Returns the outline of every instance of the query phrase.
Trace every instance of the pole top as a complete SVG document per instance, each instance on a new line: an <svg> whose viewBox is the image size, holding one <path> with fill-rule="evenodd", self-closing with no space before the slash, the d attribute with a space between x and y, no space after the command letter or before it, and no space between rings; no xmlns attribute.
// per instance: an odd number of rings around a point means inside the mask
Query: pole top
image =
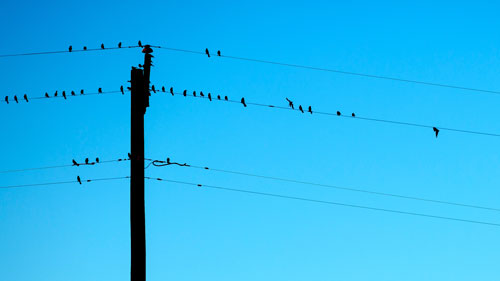
<svg viewBox="0 0 500 281"><path fill-rule="evenodd" d="M149 54L153 52L153 50L150 45L144 45L144 47L142 51L142 53Z"/></svg>

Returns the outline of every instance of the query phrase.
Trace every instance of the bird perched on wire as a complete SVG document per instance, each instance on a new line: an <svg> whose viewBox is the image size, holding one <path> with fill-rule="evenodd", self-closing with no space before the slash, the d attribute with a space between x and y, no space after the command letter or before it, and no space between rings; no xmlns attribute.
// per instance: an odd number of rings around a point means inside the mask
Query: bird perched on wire
<svg viewBox="0 0 500 281"><path fill-rule="evenodd" d="M438 128L434 127L433 126L433 130L435 133L436 138L437 138L440 130Z"/></svg>
<svg viewBox="0 0 500 281"><path fill-rule="evenodd" d="M143 46L140 40L138 42L138 46L140 47L144 47Z"/></svg>
<svg viewBox="0 0 500 281"><path fill-rule="evenodd" d="M72 160L73 166L79 166L79 165L73 158Z"/></svg>
<svg viewBox="0 0 500 281"><path fill-rule="evenodd" d="M99 163L99 158L97 156L96 161L96 163Z"/></svg>
<svg viewBox="0 0 500 281"><path fill-rule="evenodd" d="M204 97L204 95L202 91L200 91L200 96L203 97Z"/></svg>
<svg viewBox="0 0 500 281"><path fill-rule="evenodd" d="M63 98L66 99L66 94L64 90L62 93Z"/></svg>
<svg viewBox="0 0 500 281"><path fill-rule="evenodd" d="M28 98L26 94L24 94L24 97L23 97L26 102L28 102Z"/></svg>
<svg viewBox="0 0 500 281"><path fill-rule="evenodd" d="M174 93L173 87L170 87L170 92L173 97Z"/></svg>
<svg viewBox="0 0 500 281"><path fill-rule="evenodd" d="M76 95L74 91L71 91L71 95L74 96Z"/></svg>
<svg viewBox="0 0 500 281"><path fill-rule="evenodd" d="M120 90L123 96L124 93L124 89L123 86L120 86Z"/></svg>
<svg viewBox="0 0 500 281"><path fill-rule="evenodd" d="M84 95L84 90L82 88L80 91L81 96L82 95Z"/></svg>
<svg viewBox="0 0 500 281"><path fill-rule="evenodd" d="M84 45L83 50L86 51L87 49L86 45L85 47Z"/></svg>
<svg viewBox="0 0 500 281"><path fill-rule="evenodd" d="M46 91L45 96L47 98L49 98L49 95Z"/></svg>
<svg viewBox="0 0 500 281"><path fill-rule="evenodd" d="M58 95L58 91L55 91L54 96L55 97L59 96Z"/></svg>
<svg viewBox="0 0 500 281"><path fill-rule="evenodd" d="M241 102L245 108L246 107L247 107L244 97L242 97Z"/></svg>
<svg viewBox="0 0 500 281"><path fill-rule="evenodd" d="M79 176L77 176L77 180L80 185L82 184L81 179Z"/></svg>
<svg viewBox="0 0 500 281"><path fill-rule="evenodd" d="M218 57L219 56L221 56L221 53L219 49L217 52Z"/></svg>
<svg viewBox="0 0 500 281"><path fill-rule="evenodd" d="M151 88L154 93L156 93L156 90L154 85L153 84Z"/></svg>
<svg viewBox="0 0 500 281"><path fill-rule="evenodd" d="M183 96L186 96L187 94L187 90L184 90L183 92Z"/></svg>
<svg viewBox="0 0 500 281"><path fill-rule="evenodd" d="M85 164L87 164L88 166L89 162L89 158L86 158L85 160Z"/></svg>
<svg viewBox="0 0 500 281"><path fill-rule="evenodd" d="M350 115L353 117L355 117L355 113L354 112Z"/></svg>
<svg viewBox="0 0 500 281"><path fill-rule="evenodd" d="M304 112L304 111L301 105L299 105L299 109L303 114Z"/></svg>
<svg viewBox="0 0 500 281"><path fill-rule="evenodd" d="M72 46L70 45L68 49L70 53L71 51L72 53Z"/></svg>
<svg viewBox="0 0 500 281"><path fill-rule="evenodd" d="M206 48L205 52L208 57L210 57L210 54L208 48Z"/></svg>
<svg viewBox="0 0 500 281"><path fill-rule="evenodd" d="M308 107L308 111L311 115L313 112L312 111L312 107L310 106Z"/></svg>
<svg viewBox="0 0 500 281"><path fill-rule="evenodd" d="M9 104L9 101L8 96L5 96L5 99L4 99L7 104Z"/></svg>
<svg viewBox="0 0 500 281"><path fill-rule="evenodd" d="M98 93L103 93L102 90L102 88L98 88Z"/></svg>
<svg viewBox="0 0 500 281"><path fill-rule="evenodd" d="M294 109L294 106L293 101L289 100L291 99L286 98L287 102L288 100L289 106L290 107L293 109Z"/></svg>
<svg viewBox="0 0 500 281"><path fill-rule="evenodd" d="M224 99L226 101L228 101L228 96L225 96Z"/></svg>
<svg viewBox="0 0 500 281"><path fill-rule="evenodd" d="M212 98L210 93L208 93L208 97L209 101L212 101Z"/></svg>
<svg viewBox="0 0 500 281"><path fill-rule="evenodd" d="M103 42L101 45L101 49L105 49Z"/></svg>
<svg viewBox="0 0 500 281"><path fill-rule="evenodd" d="M14 99L16 103L18 103L18 99L16 95L14 95Z"/></svg>
<svg viewBox="0 0 500 281"><path fill-rule="evenodd" d="M220 95L217 95L217 99L220 100L221 99Z"/></svg>
<svg viewBox="0 0 500 281"><path fill-rule="evenodd" d="M122 42L119 42L118 44L118 48L121 48L122 44Z"/></svg>
<svg viewBox="0 0 500 281"><path fill-rule="evenodd" d="M166 91L164 86L163 85L161 89L163 93L164 92Z"/></svg>
<svg viewBox="0 0 500 281"><path fill-rule="evenodd" d="M196 97L196 91L193 91L193 96Z"/></svg>
<svg viewBox="0 0 500 281"><path fill-rule="evenodd" d="M336 112L337 116L340 116L341 115L340 111L338 111Z"/></svg>

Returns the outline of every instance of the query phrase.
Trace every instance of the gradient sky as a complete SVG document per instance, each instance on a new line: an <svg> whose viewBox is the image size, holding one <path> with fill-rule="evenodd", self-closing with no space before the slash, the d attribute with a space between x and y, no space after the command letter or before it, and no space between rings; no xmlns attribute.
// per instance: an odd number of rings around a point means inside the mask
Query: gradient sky
<svg viewBox="0 0 500 281"><path fill-rule="evenodd" d="M146 4L132 1L5 1L0 4L0 54L75 49L109 46L143 43L201 51L220 49L224 54L494 90L500 90L498 79L500 68L499 4L492 1L352 1L150 1ZM147 280L253 281L258 280L316 281L413 280L498 280L500 251L498 227L416 217L214 190L170 183L146 181ZM145 118L146 157L186 162L191 164L377 191L495 207L500 207L499 138L442 131L436 140L431 129L408 127L254 107L154 94ZM232 60L155 49L151 81L155 85L227 95L231 98L286 106L285 97L318 110L344 113L463 129L500 133L499 95L425 86ZM2 280L128 280L130 271L129 186L127 179L108 182L0 189L0 275ZM72 159L99 158L108 160L125 157L130 149L130 95L108 95L0 104L1 133L0 144L0 170L70 164ZM0 92L4 95L42 96L46 92L84 89L88 92L117 90L130 79L130 67L142 63L143 55L138 48L127 50L0 58ZM147 168L148 176L413 212L500 223L499 213L370 195L178 167ZM0 174L0 186L82 179L128 176L129 162L95 166Z"/></svg>

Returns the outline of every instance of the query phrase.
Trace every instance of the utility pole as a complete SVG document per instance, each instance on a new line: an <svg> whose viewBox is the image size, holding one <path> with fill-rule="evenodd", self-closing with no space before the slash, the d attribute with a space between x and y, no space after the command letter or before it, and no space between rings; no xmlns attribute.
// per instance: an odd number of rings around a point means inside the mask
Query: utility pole
<svg viewBox="0 0 500 281"><path fill-rule="evenodd" d="M131 73L131 153L130 208L131 242L131 281L146 281L146 247L145 224L145 212L144 189L145 184L144 171L144 116L149 105L149 84L152 50L147 44L142 51L145 55L144 64L144 70L133 67Z"/></svg>

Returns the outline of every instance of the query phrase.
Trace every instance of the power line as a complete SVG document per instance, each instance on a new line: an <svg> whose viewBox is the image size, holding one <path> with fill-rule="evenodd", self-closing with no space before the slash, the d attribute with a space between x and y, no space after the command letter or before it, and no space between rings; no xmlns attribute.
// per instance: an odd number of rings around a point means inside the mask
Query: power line
<svg viewBox="0 0 500 281"><path fill-rule="evenodd" d="M232 56L222 54L219 56L210 56L217 58L225 58L246 61L260 63L283 66L303 69L319 71L342 74L354 76L394 81L417 84L429 86L448 88L461 90L478 92L494 94L500 94L500 91L460 86L449 84L438 83L394 77L362 73L333 69L288 63L286 63L267 60L250 58L246 57ZM165 50L188 53L196 54L206 56L206 52L183 49L166 47L162 46L151 46L153 47Z"/></svg>
<svg viewBox="0 0 500 281"><path fill-rule="evenodd" d="M67 184L72 184L79 183L79 181L77 180L74 180L70 181L62 181L56 182L36 183L28 184L16 185L4 186L0 186L0 188L16 188L23 187L44 186L52 185ZM81 180L81 182L85 182L87 183L99 181L105 181L123 179L129 178L129 176L125 176L123 177L119 177L101 178L93 179Z"/></svg>
<svg viewBox="0 0 500 281"><path fill-rule="evenodd" d="M4 54L0 55L0 58L7 57L29 56L40 55L58 54L65 53L89 52L94 51L105 51L122 49L141 48L140 46L123 46L121 47L116 47L96 48L89 49L73 50L72 51L66 50L55 51L37 52L22 53L12 54Z"/></svg>
<svg viewBox="0 0 500 281"><path fill-rule="evenodd" d="M0 171L0 174L10 173L14 173L27 171L42 170L49 169L53 169L69 167L78 167L77 165L71 164L66 164L64 165L46 166L42 167L26 168L22 169L18 169L6 170ZM131 159L119 158L121 159L107 160L102 160L98 162L99 163L94 162L91 164L86 164L82 163L78 165L85 166L91 166L97 164L109 163L125 161L129 161Z"/></svg>
<svg viewBox="0 0 500 281"><path fill-rule="evenodd" d="M301 201L331 205L341 206L346 207L376 211L392 213L429 218L462 222L500 227L500 224L480 221L435 215L412 212L381 208L350 204L343 203L339 202L320 200L284 195L280 194L260 192L226 187L193 183L189 182L180 181L158 178L146 177L146 179L181 184L227 191L251 194L264 196L271 197Z"/></svg>
<svg viewBox="0 0 500 281"><path fill-rule="evenodd" d="M356 114L347 115L343 114L338 111L336 113L332 112L318 111L312 109L311 114L316 114L328 116L332 116L345 118L353 120L358 120L399 125L432 129L456 132L461 133L480 135L494 137L500 137L500 134L488 132L469 130L447 127L434 126L432 125L415 123L384 119L367 117L360 116ZM301 112L301 110L297 108L294 108L269 104L251 102L245 101L245 106L253 106L264 107L272 109L276 109L296 111ZM215 95L210 99L213 101L218 101L241 104L243 101L232 100L230 99L216 98ZM195 96L189 94L183 95L185 93L173 92L172 96L173 95L189 97L196 98L209 99L206 97L197 95ZM307 108L303 108L302 113L307 113Z"/></svg>

